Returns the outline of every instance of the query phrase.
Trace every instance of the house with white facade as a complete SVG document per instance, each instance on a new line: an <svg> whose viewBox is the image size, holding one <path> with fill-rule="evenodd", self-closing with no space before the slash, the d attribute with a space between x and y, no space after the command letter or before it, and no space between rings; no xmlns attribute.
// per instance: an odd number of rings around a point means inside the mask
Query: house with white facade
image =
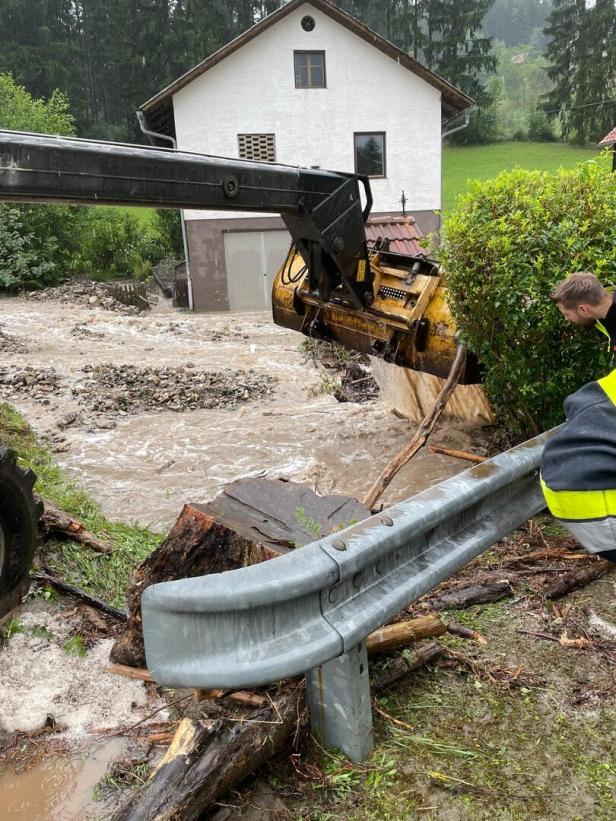
<svg viewBox="0 0 616 821"><path fill-rule="evenodd" d="M402 214L401 196L404 190L406 213L412 216L421 232L437 229L441 197L441 136L451 122L473 106L472 99L327 0L293 0L266 17L147 101L141 108L148 130L160 135L157 144L168 145L171 137L179 149L214 155L369 174L374 201L372 213L376 218ZM192 300L195 310L210 311L260 309L269 305L272 279L288 251L290 238L279 215L206 211L184 211Z"/></svg>

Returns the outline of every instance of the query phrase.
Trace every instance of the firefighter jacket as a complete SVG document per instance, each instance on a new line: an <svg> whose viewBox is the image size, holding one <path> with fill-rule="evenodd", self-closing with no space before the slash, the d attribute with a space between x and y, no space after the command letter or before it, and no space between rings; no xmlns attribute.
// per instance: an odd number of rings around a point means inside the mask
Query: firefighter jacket
<svg viewBox="0 0 616 821"><path fill-rule="evenodd" d="M616 369L605 377L584 386L565 400L566 421L545 447L541 467L541 483L547 505L553 516L562 521L571 534L588 550L594 553L614 550L616 546Z"/></svg>

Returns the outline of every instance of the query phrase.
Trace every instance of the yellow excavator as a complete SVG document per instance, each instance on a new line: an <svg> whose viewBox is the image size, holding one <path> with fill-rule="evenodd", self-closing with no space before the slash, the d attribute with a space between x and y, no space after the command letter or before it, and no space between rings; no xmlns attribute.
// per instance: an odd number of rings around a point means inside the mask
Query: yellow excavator
<svg viewBox="0 0 616 821"><path fill-rule="evenodd" d="M273 287L273 317L276 324L412 369L444 378L449 372L456 351L455 332L437 262L424 255L412 256L391 252L385 240L368 249L364 227L373 204L369 179L361 175L210 156L174 150L6 131L0 131L0 202L140 206L181 209L207 209L281 214L293 241ZM7 497L9 484L19 488L0 511L0 615L14 605L14 591L23 590L32 553L34 503L23 478L9 453L4 454L4 471L0 470L0 497ZM459 383L478 382L476 365L469 356Z"/></svg>

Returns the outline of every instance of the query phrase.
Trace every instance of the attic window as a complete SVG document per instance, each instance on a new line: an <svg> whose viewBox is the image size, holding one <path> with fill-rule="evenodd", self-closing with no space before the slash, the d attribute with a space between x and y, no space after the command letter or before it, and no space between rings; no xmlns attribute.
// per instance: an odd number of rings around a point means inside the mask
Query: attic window
<svg viewBox="0 0 616 821"><path fill-rule="evenodd" d="M276 162L275 145L275 134L238 134L239 159L245 159L272 162Z"/></svg>
<svg viewBox="0 0 616 821"><path fill-rule="evenodd" d="M301 20L301 25L304 31L310 32L314 30L315 26L315 21L313 17L309 15L305 15Z"/></svg>
<svg viewBox="0 0 616 821"><path fill-rule="evenodd" d="M325 51L294 51L295 88L326 88L325 69Z"/></svg>

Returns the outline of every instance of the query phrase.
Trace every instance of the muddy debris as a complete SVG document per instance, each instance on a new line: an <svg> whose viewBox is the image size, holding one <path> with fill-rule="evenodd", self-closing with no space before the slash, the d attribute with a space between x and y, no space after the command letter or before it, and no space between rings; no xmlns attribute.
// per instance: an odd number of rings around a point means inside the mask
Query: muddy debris
<svg viewBox="0 0 616 821"><path fill-rule="evenodd" d="M123 304L114 298L110 293L106 284L98 282L82 280L69 280L55 286L27 293L27 299L38 301L56 301L66 304L74 304L81 305L91 308L99 308L129 316L133 316L141 313L137 307Z"/></svg>
<svg viewBox="0 0 616 821"><path fill-rule="evenodd" d="M53 367L45 368L38 368L30 366L20 367L12 367L0 366L0 397L7 398L26 395L38 400L42 400L45 404L49 404L49 396L57 391L61 383L61 376Z"/></svg>
<svg viewBox="0 0 616 821"><path fill-rule="evenodd" d="M0 352L5 353L11 353L24 354L28 352L28 348L24 341L19 337L5 332L2 325L0 323Z"/></svg>
<svg viewBox="0 0 616 821"><path fill-rule="evenodd" d="M84 340L105 339L105 333L90 330L85 324L81 323L74 326L71 330L71 335L78 339Z"/></svg>
<svg viewBox="0 0 616 821"><path fill-rule="evenodd" d="M377 400L379 396L379 387L372 374L368 357L362 354L350 351L332 343L315 339L309 338L300 345L300 349L305 354L306 358L323 371L323 383L325 391L333 394L337 401L361 403Z"/></svg>
<svg viewBox="0 0 616 821"><path fill-rule="evenodd" d="M140 413L144 411L165 409L178 412L207 408L235 408L241 403L265 398L271 395L276 380L272 377L248 371L229 369L221 372L192 370L182 366L172 367L148 367L143 369L130 365L115 366L104 364L86 366L81 370L86 375L86 379L73 388L73 393L82 405L94 412L116 412L121 415Z"/></svg>

